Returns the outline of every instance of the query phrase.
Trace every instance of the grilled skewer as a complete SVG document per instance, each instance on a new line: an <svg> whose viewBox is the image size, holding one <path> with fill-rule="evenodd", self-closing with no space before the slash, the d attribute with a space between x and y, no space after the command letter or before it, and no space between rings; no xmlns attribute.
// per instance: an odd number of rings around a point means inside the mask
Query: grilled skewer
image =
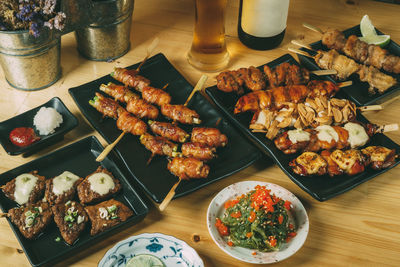
<svg viewBox="0 0 400 267"><path fill-rule="evenodd" d="M369 91L372 95L376 90L379 93L383 93L387 90L393 86L397 84L397 80L391 76L383 73L376 68L372 66L368 66L359 64L352 59L340 54L335 50L329 50L328 52L319 50L315 56L310 55L304 51L300 51L295 49L289 48L289 51L293 52L309 57L313 58L318 66L323 69L333 69L337 71L336 77L340 80L346 79L353 74L358 74L360 81L367 82L369 85ZM297 42L292 43L303 46L302 44Z"/></svg>
<svg viewBox="0 0 400 267"><path fill-rule="evenodd" d="M175 142L179 142L182 143L186 142L186 141L189 136L189 134L185 131L174 124L166 122L162 122L154 121L149 120L148 123L150 127L151 130L156 134L164 137Z"/></svg>
<svg viewBox="0 0 400 267"><path fill-rule="evenodd" d="M178 148L178 145L161 136L154 136L150 134L146 133L140 136L140 141L146 148L147 149L152 152L152 157L155 155L164 155L169 157L173 157L173 152L176 152Z"/></svg>
<svg viewBox="0 0 400 267"><path fill-rule="evenodd" d="M204 164L205 163L193 157L182 158L180 157L175 157L168 163L168 167L167 167L170 172L181 179L200 178L207 178L210 169L208 165Z"/></svg>
<svg viewBox="0 0 400 267"><path fill-rule="evenodd" d="M215 128L198 127L194 127L192 131L191 138L191 142L203 143L210 147L223 147L227 145L228 141L228 139L226 135L221 133L219 129Z"/></svg>
<svg viewBox="0 0 400 267"><path fill-rule="evenodd" d="M394 150L379 146L371 146L361 150L349 149L351 150L336 150L332 152L325 150L318 154L314 152L305 152L289 163L289 165L295 173L302 176L321 175L328 174L331 176L342 175L340 174L355 175L364 171L367 166L377 170L391 167L395 164L395 160L398 156Z"/></svg>
<svg viewBox="0 0 400 267"><path fill-rule="evenodd" d="M199 114L195 111L183 105L178 105L166 104L161 106L161 113L168 118L173 119L171 120L176 121L185 124L200 124L201 122Z"/></svg>
<svg viewBox="0 0 400 267"><path fill-rule="evenodd" d="M371 137L377 133L381 133L385 131L385 126L379 126L371 124L366 124L351 122L347 122L343 127L337 126L327 126L329 125L320 126L314 129L309 129L303 130L299 129L286 131L276 138L274 142L277 148L287 154L292 154L303 150L308 151L317 152L321 150L325 150L351 148L356 148L361 147L368 143ZM386 127L394 130L397 127Z"/></svg>
<svg viewBox="0 0 400 267"><path fill-rule="evenodd" d="M249 93L239 98L235 106L234 113L236 114L248 111L256 112L256 111L264 109L280 109L284 106L286 102L299 103L308 97L326 96L331 97L339 91L341 85L336 84L328 81L310 81L307 86L305 85L294 85L286 87L279 87L266 91L258 91Z"/></svg>
<svg viewBox="0 0 400 267"><path fill-rule="evenodd" d="M193 142L187 142L189 143L184 143L181 148L183 157L193 157L199 160L204 161L208 161L216 157L215 152L216 152L216 148L215 147L211 147L203 143Z"/></svg>
<svg viewBox="0 0 400 267"><path fill-rule="evenodd" d="M400 73L400 57L390 54L388 50L384 49L377 45L369 44L365 42L360 40L356 35L350 35L347 39L341 31L334 29L329 29L325 32L312 26L310 27L307 23L302 25L308 28L317 31L322 34L322 44L323 44L330 49L334 49L343 53L349 57L357 61L366 65L370 65L375 67L379 69L383 69L386 71L398 74Z"/></svg>

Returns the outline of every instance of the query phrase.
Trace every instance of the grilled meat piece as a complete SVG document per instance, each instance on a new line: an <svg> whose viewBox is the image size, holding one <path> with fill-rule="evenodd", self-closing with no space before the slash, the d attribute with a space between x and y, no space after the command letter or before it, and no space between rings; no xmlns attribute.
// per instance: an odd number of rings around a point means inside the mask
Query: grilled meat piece
<svg viewBox="0 0 400 267"><path fill-rule="evenodd" d="M128 112L124 111L126 112L121 113L119 117L118 116L117 125L118 129L119 129L125 132L128 132L134 135L141 135L147 132L147 125L141 120L137 118Z"/></svg>
<svg viewBox="0 0 400 267"><path fill-rule="evenodd" d="M128 103L131 98L136 99L140 98L140 97L125 86L119 85L110 82L106 85L107 84L101 84L99 89L107 94L111 96L117 101L119 101L123 103Z"/></svg>
<svg viewBox="0 0 400 267"><path fill-rule="evenodd" d="M28 239L32 239L36 237L45 230L46 227L51 223L52 219L52 213L49 204L45 202L40 201L34 204L27 204L26 206L22 206L18 208L13 208L8 211L8 216L13 224L16 225L23 236Z"/></svg>
<svg viewBox="0 0 400 267"><path fill-rule="evenodd" d="M71 246L78 238L81 233L85 228L88 221L88 216L81 204L77 202L73 201L69 201L65 203L61 203L56 205L51 208L54 216L54 220L58 227L62 237Z"/></svg>
<svg viewBox="0 0 400 267"><path fill-rule="evenodd" d="M173 157L174 152L176 152L178 148L178 145L161 136L153 136L150 134L146 133L140 136L140 141L146 148L147 149L152 152L153 155L164 155L169 157Z"/></svg>
<svg viewBox="0 0 400 267"><path fill-rule="evenodd" d="M364 171L365 167L365 158L359 150L351 149L349 150L337 150L333 151L330 157L339 167L339 168L343 170L343 172L349 175L355 175Z"/></svg>
<svg viewBox="0 0 400 267"><path fill-rule="evenodd" d="M262 90L266 88L266 82L261 71L253 66L247 68L241 68L237 70L233 71L226 71L222 72L216 77L217 81L217 86L219 90L226 92L235 92L241 95L244 91L244 86L250 90L255 91Z"/></svg>
<svg viewBox="0 0 400 267"><path fill-rule="evenodd" d="M114 70L111 74L112 77L127 86L129 86L140 92L142 92L143 88L150 85L150 81L146 78L140 75L139 75L137 70L129 70L122 68L114 68Z"/></svg>
<svg viewBox="0 0 400 267"><path fill-rule="evenodd" d="M83 181L83 179L65 170L62 174L51 179L46 180L46 184L45 197L48 202L52 205L66 202L73 199L75 195L77 186Z"/></svg>
<svg viewBox="0 0 400 267"><path fill-rule="evenodd" d="M310 92L307 97L316 98L314 97L325 96L330 97L334 95L339 92L340 88L338 85L329 81L317 80L312 80L307 84L307 88L308 88Z"/></svg>
<svg viewBox="0 0 400 267"><path fill-rule="evenodd" d="M372 169L377 170L388 168L394 165L395 161L398 156L395 150L394 149L390 149L380 146L370 146L361 150L361 151L367 158L368 165L371 166Z"/></svg>
<svg viewBox="0 0 400 267"><path fill-rule="evenodd" d="M16 202L20 205L23 205L29 203L34 203L41 199L43 195L45 188L45 177L38 175L38 171L33 171L29 173L22 174L13 179L7 183L1 188L6 197Z"/></svg>
<svg viewBox="0 0 400 267"><path fill-rule="evenodd" d="M344 172L344 170L340 168L338 164L336 164L336 162L332 160L331 155L332 154L331 151L327 150L323 150L321 153L321 157L327 162L327 172L331 177L339 175L342 175Z"/></svg>
<svg viewBox="0 0 400 267"><path fill-rule="evenodd" d="M295 130L285 131L274 140L275 146L280 150L286 154L293 154L299 152L297 151L302 151L309 145L310 141L315 135L314 131L310 129L305 129L307 130Z"/></svg>
<svg viewBox="0 0 400 267"><path fill-rule="evenodd" d="M299 175L303 176L318 175L322 175L326 174L327 170L327 164L325 160L319 155L317 153L311 152L304 152L299 156L295 159L292 160L289 164L290 167L292 167L293 172Z"/></svg>
<svg viewBox="0 0 400 267"><path fill-rule="evenodd" d="M97 111L103 114L103 116L108 117L115 119L118 119L121 113L122 113L126 110L120 106L117 101L114 100L106 97L101 94L96 92L96 96L91 100L89 102L90 105L94 107Z"/></svg>
<svg viewBox="0 0 400 267"><path fill-rule="evenodd" d="M369 93L374 94L375 92L376 91L381 94L388 90L390 88L397 84L397 80L391 76L383 73L376 68L372 66L369 66L361 65L359 70L358 73L360 81L367 82L369 85Z"/></svg>
<svg viewBox="0 0 400 267"><path fill-rule="evenodd" d="M166 122L150 121L148 121L149 126L150 124L150 129L156 134L166 138L175 142L177 142L184 143L190 135L185 131L179 127L174 124Z"/></svg>
<svg viewBox="0 0 400 267"><path fill-rule="evenodd" d="M347 40L343 33L337 30L328 29L323 35L322 39L322 43L330 49L335 49L338 51L342 52L349 57L354 59L359 62L364 64L373 66L379 69L383 69L386 71L394 73L400 73L400 57L391 54L385 49L373 44L368 44L358 39L358 37L354 35L349 36Z"/></svg>
<svg viewBox="0 0 400 267"><path fill-rule="evenodd" d="M169 162L167 167L170 172L174 175L177 176L182 179L201 178L207 178L210 169L208 165L207 165L203 162L197 159L192 157L184 158L179 157L175 157Z"/></svg>
<svg viewBox="0 0 400 267"><path fill-rule="evenodd" d="M161 107L162 106L171 102L171 97L168 93L161 89L152 87L151 86L147 86L143 88L142 94L142 98L149 103L157 105Z"/></svg>
<svg viewBox="0 0 400 267"><path fill-rule="evenodd" d="M155 119L157 118L159 114L159 110L154 106L150 104L146 101L142 99L138 98L134 98L136 99L130 99L126 107L127 111L133 114L139 118L144 118Z"/></svg>
<svg viewBox="0 0 400 267"><path fill-rule="evenodd" d="M202 161L208 161L214 158L216 155L215 156L216 149L215 147L211 147L206 144L202 143L194 142L187 142L189 143L184 143L181 148L182 154L185 157L193 157Z"/></svg>
<svg viewBox="0 0 400 267"><path fill-rule="evenodd" d="M91 228L91 235L93 236L104 231L113 227L125 221L134 214L132 210L128 207L122 203L114 199L110 199L110 200L102 202L96 205L92 206L86 206L85 209L90 219L92 227Z"/></svg>
<svg viewBox="0 0 400 267"><path fill-rule="evenodd" d="M223 147L227 145L228 141L228 139L226 135L221 133L219 129L215 128L200 127L196 127L192 129L191 140L191 142L196 142L206 144L207 146L214 147Z"/></svg>
<svg viewBox="0 0 400 267"><path fill-rule="evenodd" d="M82 204L87 204L103 200L120 191L121 187L119 180L114 177L111 172L100 166L99 166L96 171L89 175L78 185L77 190L79 199Z"/></svg>
<svg viewBox="0 0 400 267"><path fill-rule="evenodd" d="M269 88L273 88L281 86L288 86L298 84L306 84L310 79L310 74L308 70L300 67L294 64L290 64L285 62L276 67L273 71L268 65L264 65L264 72L266 76L269 83Z"/></svg>
<svg viewBox="0 0 400 267"><path fill-rule="evenodd" d="M175 121L185 124L200 124L201 122L199 114L195 111L183 105L175 105L168 104L161 106L161 113L165 116Z"/></svg>

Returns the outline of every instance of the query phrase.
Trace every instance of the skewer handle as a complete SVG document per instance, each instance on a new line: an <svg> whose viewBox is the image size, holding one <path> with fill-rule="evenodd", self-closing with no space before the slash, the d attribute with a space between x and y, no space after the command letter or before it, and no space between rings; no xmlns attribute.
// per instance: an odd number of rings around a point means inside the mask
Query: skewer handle
<svg viewBox="0 0 400 267"><path fill-rule="evenodd" d="M175 191L178 186L180 183L182 179L180 177L179 179L173 186L170 190L167 195L159 206L159 209L161 212L164 211L174 196L175 195Z"/></svg>
<svg viewBox="0 0 400 267"><path fill-rule="evenodd" d="M371 105L367 106L359 107L358 108L361 112L372 111L381 110L383 109L381 105Z"/></svg>
<svg viewBox="0 0 400 267"><path fill-rule="evenodd" d="M307 28L313 31L317 32L321 34L325 34L324 33L321 29L317 27L307 23L303 23L303 25L302 23L303 27Z"/></svg>
<svg viewBox="0 0 400 267"><path fill-rule="evenodd" d="M288 50L291 52L299 54L310 58L314 59L314 57L307 53L307 52L292 48L289 47Z"/></svg>
<svg viewBox="0 0 400 267"><path fill-rule="evenodd" d="M152 42L147 49L147 53L146 56L140 64L137 69L138 72L140 69L150 56L155 48L157 46L159 42L159 38L157 36Z"/></svg>
<svg viewBox="0 0 400 267"><path fill-rule="evenodd" d="M310 50L315 51L310 45L307 45L301 42L296 40L292 40L291 43L298 46L306 48Z"/></svg>
<svg viewBox="0 0 400 267"><path fill-rule="evenodd" d="M0 218L8 217L8 213L0 213Z"/></svg>
<svg viewBox="0 0 400 267"><path fill-rule="evenodd" d="M105 158L117 144L122 138L125 134L127 132L122 132L118 138L112 143L106 146L106 147L102 152L96 159L97 162L100 162L104 160Z"/></svg>
<svg viewBox="0 0 400 267"><path fill-rule="evenodd" d="M337 73L337 71L332 69L330 70L319 70L311 71L309 72L318 76L331 75L336 75Z"/></svg>
<svg viewBox="0 0 400 267"><path fill-rule="evenodd" d="M347 87L352 85L354 83L351 81L344 81L346 82L342 82L337 84L339 88Z"/></svg>
<svg viewBox="0 0 400 267"><path fill-rule="evenodd" d="M393 124L383 125L378 128L378 132L382 133L386 132L397 131L399 130L399 127L397 123Z"/></svg>
<svg viewBox="0 0 400 267"><path fill-rule="evenodd" d="M186 105L188 104L190 100L193 96L196 91L201 91L203 89L204 85L206 82L208 78L208 76L206 75L202 75L201 77L194 88L184 104L184 106L188 106Z"/></svg>

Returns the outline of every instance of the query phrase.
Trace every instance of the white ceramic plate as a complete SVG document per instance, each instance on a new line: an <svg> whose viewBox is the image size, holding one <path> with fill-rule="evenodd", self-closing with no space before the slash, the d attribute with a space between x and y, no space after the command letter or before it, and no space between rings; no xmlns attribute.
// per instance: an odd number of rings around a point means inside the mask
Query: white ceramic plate
<svg viewBox="0 0 400 267"><path fill-rule="evenodd" d="M305 208L297 197L283 187L270 183L255 181L246 181L242 182L236 183L225 188L216 195L209 205L207 213L207 224L210 235L218 246L225 252L236 259L246 262L258 264L265 264L279 262L289 257L298 251L304 243L307 237L309 229L309 220ZM291 211L295 221L297 235L288 243L284 244L280 250L276 252L259 252L259 251L235 246L231 247L227 245L227 240L221 237L215 225L216 217L222 217L224 210L224 203L229 200L233 199L254 189L256 185L264 186L277 196L292 203L293 207Z"/></svg>
<svg viewBox="0 0 400 267"><path fill-rule="evenodd" d="M183 241L171 236L166 235L159 233L146 233L135 236L132 236L118 243L106 253L99 263L97 267L123 267L133 257L140 254L150 254L155 256L162 260L165 266L170 267L204 267L204 263L199 256L196 251Z"/></svg>

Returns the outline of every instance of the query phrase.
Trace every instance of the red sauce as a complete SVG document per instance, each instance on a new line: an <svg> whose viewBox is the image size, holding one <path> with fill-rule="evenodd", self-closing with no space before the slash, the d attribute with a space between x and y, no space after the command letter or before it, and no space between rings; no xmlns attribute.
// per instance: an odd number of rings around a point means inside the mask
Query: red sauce
<svg viewBox="0 0 400 267"><path fill-rule="evenodd" d="M39 138L35 133L33 128L27 127L19 127L12 130L9 135L10 141L15 145L20 147L24 147L28 146L37 141L40 140L40 136Z"/></svg>

